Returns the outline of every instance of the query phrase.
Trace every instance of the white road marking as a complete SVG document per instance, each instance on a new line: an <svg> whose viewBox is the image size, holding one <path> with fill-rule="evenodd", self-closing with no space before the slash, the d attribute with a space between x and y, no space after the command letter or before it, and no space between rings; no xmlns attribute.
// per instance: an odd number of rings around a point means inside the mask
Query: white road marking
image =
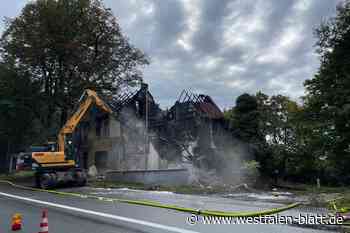
<svg viewBox="0 0 350 233"><path fill-rule="evenodd" d="M172 232L187 233L199 233L194 231L179 228L160 224L131 218L115 215L84 209L79 208L60 204L43 201L21 196L0 192L0 195L7 197L16 199L35 203L48 206L64 209L83 213L93 215L99 216L126 222L131 223L147 226Z"/></svg>

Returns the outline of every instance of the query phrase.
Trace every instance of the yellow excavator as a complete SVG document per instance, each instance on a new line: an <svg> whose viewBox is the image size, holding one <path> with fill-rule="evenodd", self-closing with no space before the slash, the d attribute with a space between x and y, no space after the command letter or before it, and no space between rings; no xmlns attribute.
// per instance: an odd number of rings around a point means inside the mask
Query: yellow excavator
<svg viewBox="0 0 350 233"><path fill-rule="evenodd" d="M71 140L67 140L75 130L81 120L91 106L95 106L100 110L107 113L112 113L112 111L108 105L99 97L95 91L88 89L86 89L79 100L79 104L77 109L71 117L67 121L60 131L59 131L57 143L49 143L45 146L33 147L28 153L23 153L20 160L22 164L18 167L25 168L30 166L35 172L35 182L37 187L44 189L55 187L57 184L64 183L72 183L79 186L84 186L87 180L85 172L77 166L76 160L77 156L74 153L74 147Z"/></svg>

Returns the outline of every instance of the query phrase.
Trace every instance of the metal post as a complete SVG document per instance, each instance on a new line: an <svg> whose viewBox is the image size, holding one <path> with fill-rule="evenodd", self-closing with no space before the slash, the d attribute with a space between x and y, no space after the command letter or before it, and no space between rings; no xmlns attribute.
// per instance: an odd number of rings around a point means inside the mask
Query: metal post
<svg viewBox="0 0 350 233"><path fill-rule="evenodd" d="M9 174L11 174L13 169L12 170L13 165L13 161L14 157L12 156L8 156L10 157L9 164L9 171L8 169Z"/></svg>
<svg viewBox="0 0 350 233"><path fill-rule="evenodd" d="M10 152L10 141L8 138L7 145L7 151L5 160L5 164L6 164L4 168L5 172L6 170L6 166L10 165L9 164ZM9 173L9 170L8 171Z"/></svg>
<svg viewBox="0 0 350 233"><path fill-rule="evenodd" d="M146 142L148 142L147 138L148 140L148 113L149 115L148 110L149 112L148 105L148 87L147 85L145 92L146 90L145 101L145 106L146 104L145 109L145 128L146 138Z"/></svg>
<svg viewBox="0 0 350 233"><path fill-rule="evenodd" d="M148 85L146 85L145 88L145 120L145 149L144 147L145 155L145 170L149 169L148 168L148 143L149 145L148 138L148 110Z"/></svg>

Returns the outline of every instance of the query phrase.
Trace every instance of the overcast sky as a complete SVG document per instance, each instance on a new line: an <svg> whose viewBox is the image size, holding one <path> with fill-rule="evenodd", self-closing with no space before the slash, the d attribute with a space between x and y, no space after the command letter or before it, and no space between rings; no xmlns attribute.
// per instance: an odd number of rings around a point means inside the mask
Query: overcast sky
<svg viewBox="0 0 350 233"><path fill-rule="evenodd" d="M317 69L319 64L314 45L316 40L313 34L313 29L319 25L321 21L335 14L335 7L342 0L161 0L104 0L106 6L112 9L120 24L124 33L135 46L143 50L151 59L151 64L144 69L144 78L149 84L152 93L162 107L168 107L174 103L182 89L192 89L194 92L208 94L222 107L228 107L233 105L236 97L245 92L253 94L260 90L268 94L282 94L287 95L295 99L304 94L303 81L313 76ZM26 0L1 0L0 16L14 17L19 13ZM1 31L4 25L0 25Z"/></svg>

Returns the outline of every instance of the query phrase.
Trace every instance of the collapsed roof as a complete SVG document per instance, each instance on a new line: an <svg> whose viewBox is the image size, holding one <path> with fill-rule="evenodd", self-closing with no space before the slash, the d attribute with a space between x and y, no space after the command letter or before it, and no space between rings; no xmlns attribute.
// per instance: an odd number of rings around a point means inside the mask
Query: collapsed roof
<svg viewBox="0 0 350 233"><path fill-rule="evenodd" d="M222 111L220 109L215 103L210 96L202 94L196 94L189 90L183 90L174 105L169 110L170 113L176 111L176 115L181 115L186 118L186 115L196 112L196 114L206 118L213 119L223 119L224 116ZM141 84L141 88L131 87L125 87L116 94L109 98L103 97L103 98L113 111L113 112L118 114L124 107L132 105L134 101L138 100L139 101L147 96L149 104L154 105L161 111L159 108L150 92L149 93L147 84Z"/></svg>
<svg viewBox="0 0 350 233"><path fill-rule="evenodd" d="M184 104L189 105L194 107L197 112L201 113L201 115L211 119L222 119L224 116L222 112L212 99L210 96L202 94L196 94L189 90L183 90L175 104L179 104L183 105Z"/></svg>

